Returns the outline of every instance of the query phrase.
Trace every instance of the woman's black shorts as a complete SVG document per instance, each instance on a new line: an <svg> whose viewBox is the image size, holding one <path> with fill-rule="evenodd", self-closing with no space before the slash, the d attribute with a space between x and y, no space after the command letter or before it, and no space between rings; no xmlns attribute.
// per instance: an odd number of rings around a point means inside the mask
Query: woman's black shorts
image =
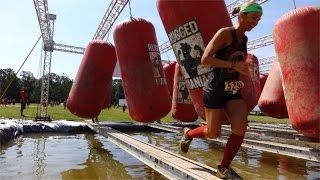
<svg viewBox="0 0 320 180"><path fill-rule="evenodd" d="M222 109L229 100L242 99L242 97L240 93L240 90L242 87L237 88L238 90L233 92L227 91L225 91L226 89L224 82L220 83L217 83L215 87L211 90L204 90L203 97L203 102L205 107L207 108L218 109Z"/></svg>

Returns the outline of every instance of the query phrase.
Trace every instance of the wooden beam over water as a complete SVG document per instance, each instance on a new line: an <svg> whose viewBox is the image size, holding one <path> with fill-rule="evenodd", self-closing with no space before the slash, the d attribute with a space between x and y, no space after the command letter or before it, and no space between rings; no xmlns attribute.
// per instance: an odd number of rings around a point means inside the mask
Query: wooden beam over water
<svg viewBox="0 0 320 180"><path fill-rule="evenodd" d="M99 134L105 137L110 141L117 145L124 150L146 164L166 177L170 179L209 179L211 180L216 179L220 179L215 176L216 169L194 161L169 151L164 149L142 141L136 139L126 134L116 130L109 127L105 124L95 124L87 121L88 126ZM237 175L235 173L236 179L242 179Z"/></svg>

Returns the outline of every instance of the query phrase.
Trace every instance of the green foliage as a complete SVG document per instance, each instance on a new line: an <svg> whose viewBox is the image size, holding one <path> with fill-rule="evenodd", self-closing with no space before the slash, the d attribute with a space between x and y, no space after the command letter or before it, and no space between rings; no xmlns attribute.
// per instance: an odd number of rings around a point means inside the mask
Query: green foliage
<svg viewBox="0 0 320 180"><path fill-rule="evenodd" d="M40 81L35 78L31 72L27 71L23 71L20 73L21 79L20 78L21 87L25 87L27 89L29 97L29 101L32 102L39 102L40 100ZM18 97L17 101L18 102L19 101L19 97ZM15 93L19 94L19 91Z"/></svg>
<svg viewBox="0 0 320 180"><path fill-rule="evenodd" d="M40 102L41 89L41 85L42 79L36 79L31 72L27 71L22 71L20 74L21 78L15 77L15 72L11 69L0 69L0 93L2 94L5 90L13 78L15 79L6 92L4 98L7 98L9 100L15 99L16 102L19 102L19 93L22 87L24 87L28 90L29 100L31 103L36 103ZM50 76L49 99L49 101L62 102L66 100L69 92L71 88L73 82L66 74L58 75L51 73Z"/></svg>
<svg viewBox="0 0 320 180"><path fill-rule="evenodd" d="M67 98L73 82L72 81L66 74L64 74L60 76L53 73L51 73L50 82L50 87L49 100L51 101L62 102L66 100Z"/></svg>
<svg viewBox="0 0 320 180"><path fill-rule="evenodd" d="M5 94L4 94L3 98L10 99L18 99L19 95L15 92L19 92L19 90L21 87L20 83L20 79L17 78L14 71L12 69L8 68L6 69L0 69L0 95L1 97L4 92ZM6 94L5 91L6 89L9 85L11 81L13 81L12 82L9 88L7 89Z"/></svg>
<svg viewBox="0 0 320 180"><path fill-rule="evenodd" d="M124 99L125 97L123 88L121 79L114 79L112 83L112 91L111 104L115 105L118 104L119 100L118 102L119 99Z"/></svg>
<svg viewBox="0 0 320 180"><path fill-rule="evenodd" d="M0 69L0 92L2 95L12 79L14 79L13 83L10 86L6 92L4 98L10 100L15 99L15 102L20 102L19 98L20 91L22 87L26 87L29 97L29 103L39 103L40 101L42 79L36 79L31 72L27 71L23 71L19 74L21 78L17 77L12 69ZM67 100L68 95L73 83L73 82L66 74L58 75L54 73L50 73L49 96L49 103L52 102L62 103ZM116 79L112 81L112 95L111 104L118 105L118 100L125 98L121 79Z"/></svg>

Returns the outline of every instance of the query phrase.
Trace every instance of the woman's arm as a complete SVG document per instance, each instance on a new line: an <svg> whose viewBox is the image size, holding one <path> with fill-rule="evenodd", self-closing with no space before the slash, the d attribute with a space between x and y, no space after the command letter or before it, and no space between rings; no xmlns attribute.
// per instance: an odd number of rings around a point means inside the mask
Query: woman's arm
<svg viewBox="0 0 320 180"><path fill-rule="evenodd" d="M201 64L205 65L206 66L214 67L231 68L232 64L232 62L219 59L219 58L214 57L214 55L218 50L223 48L227 46L227 45L231 43L231 39L230 34L231 36L230 29L226 28L223 28L219 30L210 41L205 49L201 59Z"/></svg>
<svg viewBox="0 0 320 180"><path fill-rule="evenodd" d="M211 67L212 67L233 68L240 73L248 76L249 75L248 64L245 62L234 62L222 60L218 58L214 57L214 56L218 50L223 48L227 46L231 43L232 39L230 31L230 29L226 28L222 28L216 33L207 46L202 56L201 60L201 64Z"/></svg>

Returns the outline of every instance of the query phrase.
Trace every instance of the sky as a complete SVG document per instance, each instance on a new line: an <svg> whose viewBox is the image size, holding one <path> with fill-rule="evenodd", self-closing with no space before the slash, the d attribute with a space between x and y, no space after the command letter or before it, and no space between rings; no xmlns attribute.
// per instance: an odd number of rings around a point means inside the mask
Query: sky
<svg viewBox="0 0 320 180"><path fill-rule="evenodd" d="M33 1L29 0L0 0L0 69L11 68L16 72L22 63L40 35L40 29ZM112 0L48 0L49 13L58 15L55 21L54 34L54 41L57 43L81 47L85 47L91 40L97 28L111 1ZM257 27L247 34L249 41L271 33L274 27L275 22L284 14L294 9L293 0L270 0L263 4L264 14ZM131 0L132 15L136 18L143 18L153 23L156 33L159 45L169 40L168 39L156 7L156 0ZM55 51L52 53L51 72L59 75L66 74L69 78L74 79L82 59L82 55L78 54ZM39 67L39 63L41 55L41 43L38 44L20 71L31 71L36 78L40 78ZM109 35L104 39L114 44L112 38L115 25L130 18L129 8L128 3L114 24ZM273 45L261 48L252 51L258 58L269 57L275 54ZM295 0L297 8L308 6L320 6L320 0ZM172 60L176 59L172 50L161 55L163 60ZM225 0L226 4L230 3L234 0ZM236 23L236 18L234 18L234 23Z"/></svg>

